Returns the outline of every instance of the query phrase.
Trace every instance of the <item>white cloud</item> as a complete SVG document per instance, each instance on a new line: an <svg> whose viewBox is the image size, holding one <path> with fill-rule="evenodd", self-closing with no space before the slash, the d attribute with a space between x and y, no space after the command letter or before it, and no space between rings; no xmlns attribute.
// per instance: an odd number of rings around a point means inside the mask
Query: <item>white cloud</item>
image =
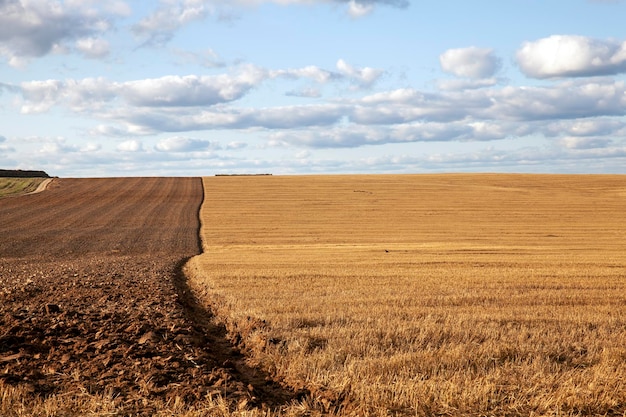
<svg viewBox="0 0 626 417"><path fill-rule="evenodd" d="M323 130L318 128L312 128L306 131L293 134L288 142L302 144L312 147L356 147L366 145L379 145L390 143L482 141L490 141L525 136L534 132L534 127L527 125L520 126L520 124L485 121L468 122L459 121L450 123L426 122L419 122L405 123L388 126L368 126L352 125ZM288 136L284 135L282 140L287 141Z"/></svg>
<svg viewBox="0 0 626 417"><path fill-rule="evenodd" d="M564 134L577 137L617 135L620 136L626 136L626 123L622 121L608 118L589 118L591 119L568 120L559 121L551 123L546 129L546 133L550 136L556 136Z"/></svg>
<svg viewBox="0 0 626 417"><path fill-rule="evenodd" d="M566 35L555 35L532 42L525 42L515 55L520 68L527 76L541 79L563 77L579 77L617 74L626 72L626 41L608 40L600 40L582 36Z"/></svg>
<svg viewBox="0 0 626 417"><path fill-rule="evenodd" d="M76 43L76 48L88 58L96 59L97 58L103 58L107 56L110 52L110 45L106 40L93 38L85 38L79 39Z"/></svg>
<svg viewBox="0 0 626 417"><path fill-rule="evenodd" d="M437 83L439 90L448 91L453 91L474 89L490 87L497 85L499 81L497 78L487 78L483 79L454 79L438 80Z"/></svg>
<svg viewBox="0 0 626 417"><path fill-rule="evenodd" d="M96 152L101 150L102 148L102 146L100 144L96 143L87 143L86 145L80 148L80 152Z"/></svg>
<svg viewBox="0 0 626 417"><path fill-rule="evenodd" d="M404 154L396 155L383 155L362 161L361 164L370 166L375 170L416 172L421 170L430 171L458 172L491 169L496 169L501 172L544 172L548 173L558 171L563 172L584 173L600 172L605 173L610 172L623 173L623 165L626 161L626 148L618 146L596 149L575 149L546 147L522 147L511 150L498 150L490 146L480 150L468 152L429 153L417 156ZM604 159L597 159L600 155Z"/></svg>
<svg viewBox="0 0 626 417"><path fill-rule="evenodd" d="M229 1L223 0L161 0L160 4L155 10L132 27L135 35L146 39L144 45L151 46L162 46L171 40L179 29L190 23L205 19L210 16L220 17L225 15L231 14L230 10L237 6L256 6L266 3L272 3L284 6L301 4L305 5L318 3L323 4L333 3L340 4L347 4L347 11L350 16L357 18L365 16L372 12L376 5L385 5L400 8L406 8L409 4L409 0L233 0Z"/></svg>
<svg viewBox="0 0 626 417"><path fill-rule="evenodd" d="M40 0L8 0L0 2L0 55L4 55L10 65L17 67L25 66L30 59L40 57L55 51L63 52L68 50L66 46L78 42L84 54L87 41L110 30L114 20L122 10L122 2L117 2L118 7L113 9L88 2L70 1L63 2ZM96 49L99 53L103 53L101 42Z"/></svg>
<svg viewBox="0 0 626 417"><path fill-rule="evenodd" d="M221 68L226 66L226 64L216 52L209 48L199 52L186 51L178 48L172 48L173 54L179 57L180 62L179 63L183 65L193 64L202 66L206 68Z"/></svg>
<svg viewBox="0 0 626 417"><path fill-rule="evenodd" d="M146 43L161 44L195 21L199 33L201 20L248 5L271 5L257 14L264 19L280 6L334 8L358 18L380 10L380 6L405 7L409 2L365 0L167 0L131 4L143 15L133 15L127 2L88 0L0 0L0 60L19 65L44 54L74 54L83 58L105 58L114 51L119 61L104 64L62 57L53 58L0 83L0 107L8 117L21 110L3 132L12 138L0 137L0 157L5 162L17 147L16 158L31 164L75 165L65 170L94 174L92 167L107 167L105 172L158 173L159 168L174 173L211 169L259 171L265 167L297 172L332 170L417 170L421 167L450 170L477 167L523 167L543 163L544 169L585 165L594 158L610 158L620 171L626 164L626 84L620 78L596 77L626 72L624 42L572 36L551 37L524 44L517 53L517 63L527 75L542 78L597 76L513 86L500 77L501 61L492 49L475 47L447 50L438 58L447 79L416 81L430 89L410 88L383 91L381 85L410 86L418 73L390 77L373 62L354 65L348 55L335 55L329 69L313 65L275 69L235 64L232 54L247 55L222 46L206 32L195 38L200 44L185 43L190 52L170 49L159 51L138 50L132 58L123 32L136 22L135 33ZM72 136L70 141L25 142L12 136L25 125L33 135L43 132ZM122 79L143 65L150 66L151 79ZM112 78L81 78L94 70ZM42 69L50 71L50 79L34 80ZM366 28L341 16L336 22ZM422 62L418 72L422 75L433 63ZM544 148L526 148L524 143L543 144ZM207 46L230 54L223 58ZM21 14L12 13L11 7L21 7ZM310 16L327 16L316 9ZM222 145L206 138L220 138ZM376 87L372 94L361 91ZM269 146L285 147L277 151Z"/></svg>
<svg viewBox="0 0 626 417"><path fill-rule="evenodd" d="M306 5L314 3L326 4L330 3L343 4L347 3L347 13L354 18L359 18L370 14L378 4L400 8L406 8L409 4L409 0L234 0L230 1L222 0L161 0L160 5L151 13L142 19L132 27L133 33L137 36L145 39L144 46L162 46L169 42L181 28L190 23L205 19L210 16L216 16L220 18L231 13L232 6L258 6L265 3L272 3L285 6L302 4Z"/></svg>
<svg viewBox="0 0 626 417"><path fill-rule="evenodd" d="M569 149L590 149L605 148L610 145L613 141L607 138L571 137L565 137L560 140L560 143L565 147Z"/></svg>
<svg viewBox="0 0 626 417"><path fill-rule="evenodd" d="M221 149L218 142L209 141L176 136L160 140L155 147L156 151L167 152L189 152Z"/></svg>
<svg viewBox="0 0 626 417"><path fill-rule="evenodd" d="M19 87L0 84L0 90L10 92L20 92L22 97L15 102L20 106L22 114L44 113L56 106L65 106L76 112L98 112L108 114L104 111L109 106L113 115L125 107L164 108L205 107L216 107L209 112L218 123L230 124L236 117L233 112L249 119L251 112L242 110L230 111L222 105L239 100L267 80L278 78L290 80L311 79L322 84L334 80L340 81L347 79L363 87L371 86L383 72L369 68L357 69L340 60L338 65L345 74L336 73L311 66L296 69L278 70L268 70L250 65L239 66L231 72L217 75L190 75L184 76L174 75L121 82L116 82L101 78L31 81L22 83ZM313 86L289 91L287 95L313 98L322 96L320 91ZM271 114L273 109L259 109L258 114ZM302 115L302 108L294 107L295 112Z"/></svg>
<svg viewBox="0 0 626 417"><path fill-rule="evenodd" d="M277 70L269 71L269 77L276 78L280 77L290 79L295 79L308 78L322 84L326 83L332 80L341 79L342 75L313 66L309 66L297 69Z"/></svg>
<svg viewBox="0 0 626 417"><path fill-rule="evenodd" d="M472 127L464 123L421 123L402 124L393 126L367 126L351 124L327 128L313 127L296 131L274 133L269 135L269 144L275 145L279 144L286 145L306 146L312 148L354 148L369 145L380 145L390 143L430 142L441 142L457 140L470 140L475 139Z"/></svg>
<svg viewBox="0 0 626 417"><path fill-rule="evenodd" d="M177 30L191 22L204 19L212 12L211 2L206 0L187 0L171 1L162 1L160 7L132 27L132 30L136 36L147 38L145 45L158 46L163 45L171 40Z"/></svg>
<svg viewBox="0 0 626 417"><path fill-rule="evenodd" d="M143 145L141 141L137 140L128 140L119 144L116 148L118 151L125 152L138 152L143 150Z"/></svg>
<svg viewBox="0 0 626 417"><path fill-rule="evenodd" d="M80 151L79 147L71 144L67 144L65 138L53 138L43 144L41 148L39 149L39 153L44 154L56 154L71 153Z"/></svg>
<svg viewBox="0 0 626 417"><path fill-rule="evenodd" d="M150 128L155 131L176 132L219 129L223 128L234 129L262 128L267 129L290 129L311 126L328 126L338 122L345 112L340 105L319 105L283 106L268 108L248 108L244 109L234 108L223 108L213 110L171 111L159 112L149 109L147 113L142 111L129 111L119 115L120 119L134 125Z"/></svg>
<svg viewBox="0 0 626 417"><path fill-rule="evenodd" d="M127 17L132 14L132 10L130 6L124 1L120 0L110 0L102 4L101 0L94 0L94 3L100 3L105 10L113 14L118 16Z"/></svg>
<svg viewBox="0 0 626 417"><path fill-rule="evenodd" d="M236 76L225 75L211 76L168 76L159 78L134 81L124 83L120 94L131 104L137 106L207 106L237 100L243 96L267 77L264 71L250 67Z"/></svg>
<svg viewBox="0 0 626 417"><path fill-rule="evenodd" d="M352 3L362 6L375 5L385 5L400 8L405 8L409 6L409 0L233 0L228 3L235 3L241 5L259 5L265 3L273 3L285 6L290 5L305 4L313 4L318 3L322 4L335 3L341 4ZM208 0L211 1L216 2L216 0ZM227 0L220 0L223 2Z"/></svg>
<svg viewBox="0 0 626 417"><path fill-rule="evenodd" d="M247 143L239 141L232 141L234 142L229 142L227 146L226 145L226 149L231 150L237 150L246 148L248 145Z"/></svg>
<svg viewBox="0 0 626 417"><path fill-rule="evenodd" d="M483 113L478 108L475 114L487 116L497 119L532 120L549 120L585 118L603 116L621 116L626 114L626 84L622 81L596 81L592 82L572 83L567 82L547 87L508 87L488 93L493 105Z"/></svg>
<svg viewBox="0 0 626 417"><path fill-rule="evenodd" d="M22 83L21 88L22 95L26 101L21 107L21 112L24 114L29 114L45 112L47 111L58 102L59 98L63 93L64 83L58 80L46 80L44 81L34 81Z"/></svg>
<svg viewBox="0 0 626 417"><path fill-rule="evenodd" d="M129 131L119 128L121 127L110 125L100 124L95 127L88 130L88 135L95 137L119 137L128 136Z"/></svg>
<svg viewBox="0 0 626 417"><path fill-rule="evenodd" d="M541 130L542 126L538 126L533 123L517 123L498 120L498 121L491 120L481 121L468 122L467 124L471 129L470 140L479 141L484 141L499 140L511 138L517 138L527 136Z"/></svg>
<svg viewBox="0 0 626 417"><path fill-rule="evenodd" d="M317 98L321 97L321 93L318 89L312 88L303 88L305 89L288 91L286 94L288 96L298 97L309 98Z"/></svg>
<svg viewBox="0 0 626 417"><path fill-rule="evenodd" d="M89 130L90 134L120 137L162 132L181 132L198 130L263 128L268 129L298 129L310 126L333 126L345 119L356 125L396 125L418 122L425 123L462 122L469 125L479 122L488 123L492 132L498 132L494 124L558 120L577 120L576 124L562 122L544 130L546 135L556 136L562 132L575 136L586 130L595 135L623 128L623 124L605 120L612 117L626 115L626 84L620 81L604 80L565 82L542 87L517 87L487 88L429 93L413 89L401 89L368 95L358 99L336 100L324 103L294 106L258 107L234 107L229 104L242 97L268 75L266 71L260 71L258 76L253 75L190 76L184 77L174 76L118 83L99 78L78 80L48 80L23 83L21 87L22 101L17 101L25 115L49 111L54 106L60 105L97 120L107 121Z"/></svg>
<svg viewBox="0 0 626 417"><path fill-rule="evenodd" d="M416 121L434 121L438 122L460 120L469 117L477 106L482 110L489 108L492 104L489 98L482 92L467 92L440 94L422 92L412 89L400 89L394 91L379 93L364 97L356 102L350 115L352 121L362 124L395 124Z"/></svg>
<svg viewBox="0 0 626 417"><path fill-rule="evenodd" d="M214 76L172 76L124 82L114 82L101 78L87 78L79 80L68 79L64 81L58 80L30 81L21 84L20 89L22 95L21 112L27 114L46 112L56 105L67 105L75 111L83 111L87 109L100 110L104 105L117 99L123 99L128 105L149 107L178 106L209 106L239 99L268 77L264 70L253 67L245 67L238 73L233 75L225 74Z"/></svg>
<svg viewBox="0 0 626 417"><path fill-rule="evenodd" d="M359 86L365 88L369 88L384 74L383 70L368 67L360 68L356 68L349 64L344 59L339 59L336 65L339 72L346 76Z"/></svg>
<svg viewBox="0 0 626 417"><path fill-rule="evenodd" d="M25 169L30 167L45 170L53 175L72 176L109 176L130 175L134 176L175 175L210 175L214 173L244 173L271 172L275 174L302 173L380 172L470 171L492 169L503 172L609 172L622 173L626 162L626 145L615 141L603 147L599 143L594 147L579 144L573 147L567 147L565 142L555 141L545 146L529 147L522 142L515 148L499 149L490 143L486 145L479 144L463 150L450 147L448 151L426 145L406 147L400 146L376 149L371 152L355 152L351 149L333 149L331 153L309 149L294 149L292 145L285 144L287 149L278 156L266 148L256 148L253 156L247 156L243 153L234 157L212 152L181 153L173 152L108 152L102 149L86 152L84 148L62 151L57 147L58 153L43 153L35 152L19 156L19 165ZM18 162L7 159L5 154L0 153L7 165L18 166ZM48 139L37 143L58 142L58 139Z"/></svg>
<svg viewBox="0 0 626 417"><path fill-rule="evenodd" d="M362 17L372 12L376 5L386 5L405 9L409 4L408 0L269 0L239 0L231 1L209 0L161 0L160 5L151 13L142 19L131 28L136 36L146 39L143 45L150 46L162 46L167 43L175 36L176 32L192 22L203 20L210 16L218 16L223 15L225 11L235 6L259 5L265 3L273 3L286 6L291 5L318 3L322 4L333 3L343 4L348 3L348 14L355 18Z"/></svg>
<svg viewBox="0 0 626 417"><path fill-rule="evenodd" d="M406 103L413 102L414 100L423 99L427 95L416 90L411 88L405 88L403 89L399 89L372 94L368 96L363 97L361 101L365 103L372 104L385 103L389 102Z"/></svg>
<svg viewBox="0 0 626 417"><path fill-rule="evenodd" d="M356 18L360 18L369 14L373 11L374 7L373 3L365 4L361 3L354 0L350 0L348 7L348 13L351 17Z"/></svg>
<svg viewBox="0 0 626 417"><path fill-rule="evenodd" d="M21 112L25 114L40 113L50 110L54 106L60 104L66 105L76 112L82 112L88 109L95 110L100 110L105 103L115 99L119 87L116 83L112 83L103 78L86 78L81 80L76 80L70 79L65 81L57 80L50 80L25 82L20 85L20 89L23 100L21 104Z"/></svg>
<svg viewBox="0 0 626 417"><path fill-rule="evenodd" d="M626 136L625 123L620 118L626 114L626 83L606 78L568 80L537 87L511 86L429 92L408 88L374 93L357 98L338 98L306 105L260 106L245 107L239 100L264 81L279 77L286 79L314 79L319 67L271 71L253 67L243 67L232 73L210 76L173 76L123 82L114 82L101 78L35 81L21 84L22 101L18 101L23 113L45 112L58 105L97 121L94 127L85 129L91 138L109 136L127 139L141 135L157 135L167 132L177 135L144 147L139 140L127 140L118 144L117 150L124 153L159 154L162 159L170 158L166 154L197 154L214 155L220 144L211 141L190 138L189 133L205 130L231 130L265 132L268 146L299 147L321 149L351 148L405 143L493 141L545 137L555 146L574 151L606 149ZM246 143L241 142L221 148L228 150L241 149ZM464 81L480 83L492 79L469 79ZM57 144L48 148L49 154L60 149ZM81 147L70 152L87 152L88 148ZM88 153L103 153L96 149Z"/></svg>
<svg viewBox="0 0 626 417"><path fill-rule="evenodd" d="M298 159L307 159L311 156L311 152L307 150L302 150L294 155L295 158Z"/></svg>
<svg viewBox="0 0 626 417"><path fill-rule="evenodd" d="M313 148L346 148L357 147L369 144L377 144L387 140L386 132L373 128L355 125L350 126L326 128L322 129L318 128L311 128L294 132L289 131L285 132L279 132L270 134L268 144L271 146L287 146L291 145L302 146Z"/></svg>
<svg viewBox="0 0 626 417"><path fill-rule="evenodd" d="M626 116L626 84L622 81L596 80L592 82L565 82L544 87L510 87L429 93L411 89L402 89L366 96L354 102L350 116L353 121L365 124L382 124L403 123L420 120L427 121L482 120L488 119L505 121L573 119L606 116Z"/></svg>
<svg viewBox="0 0 626 417"><path fill-rule="evenodd" d="M470 47L466 48L450 49L439 56L441 66L444 71L460 77L466 77L475 79L492 77L497 72L501 65L501 60L495 55L493 50L487 48Z"/></svg>

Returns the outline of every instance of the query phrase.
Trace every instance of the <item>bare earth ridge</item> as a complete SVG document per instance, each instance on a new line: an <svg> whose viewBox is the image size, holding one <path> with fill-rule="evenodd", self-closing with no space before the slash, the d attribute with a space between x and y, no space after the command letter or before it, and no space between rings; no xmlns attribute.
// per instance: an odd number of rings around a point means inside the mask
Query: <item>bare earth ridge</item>
<svg viewBox="0 0 626 417"><path fill-rule="evenodd" d="M103 394L117 398L128 413L150 415L150 400L173 401L176 397L191 405L209 395L218 394L244 399L251 404L274 406L288 401L295 396L281 389L262 374L246 367L240 355L226 341L224 330L209 324L209 313L196 303L189 291L181 269L186 260L200 252L198 211L203 199L201 178L119 178L115 179L55 179L45 192L0 200L0 377L0 383L23 387L35 396L78 393Z"/></svg>
<svg viewBox="0 0 626 417"><path fill-rule="evenodd" d="M35 190L28 194L36 194L45 191L49 185L53 180L53 178L47 178L42 181Z"/></svg>

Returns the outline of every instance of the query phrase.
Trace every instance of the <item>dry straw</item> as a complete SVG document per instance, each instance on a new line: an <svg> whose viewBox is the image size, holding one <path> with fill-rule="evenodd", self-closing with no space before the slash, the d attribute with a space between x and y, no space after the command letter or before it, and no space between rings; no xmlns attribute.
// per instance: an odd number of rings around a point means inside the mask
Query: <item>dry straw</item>
<svg viewBox="0 0 626 417"><path fill-rule="evenodd" d="M626 180L624 176L484 175L348 176L205 178L205 201L201 214L205 254L190 263L195 288L213 308L252 362L294 389L308 389L312 395L296 406L309 412L329 412L341 415L620 415L626 414Z"/></svg>

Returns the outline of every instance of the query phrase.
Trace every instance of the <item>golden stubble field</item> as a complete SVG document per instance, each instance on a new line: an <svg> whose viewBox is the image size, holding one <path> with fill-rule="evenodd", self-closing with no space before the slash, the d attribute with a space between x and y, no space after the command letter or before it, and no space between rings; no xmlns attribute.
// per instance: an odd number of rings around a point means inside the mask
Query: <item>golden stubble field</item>
<svg viewBox="0 0 626 417"><path fill-rule="evenodd" d="M447 175L205 177L205 200L201 213L204 253L187 265L194 288L213 308L249 356L250 363L264 369L292 388L306 388L312 393L305 403L292 408L287 415L322 409L340 415L626 415L626 176L556 175L451 174Z"/></svg>

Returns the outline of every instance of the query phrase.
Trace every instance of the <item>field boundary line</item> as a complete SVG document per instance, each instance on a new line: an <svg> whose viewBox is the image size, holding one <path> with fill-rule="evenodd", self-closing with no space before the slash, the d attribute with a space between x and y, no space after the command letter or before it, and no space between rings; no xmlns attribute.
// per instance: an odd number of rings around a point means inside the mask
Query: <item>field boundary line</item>
<svg viewBox="0 0 626 417"><path fill-rule="evenodd" d="M198 233L200 244L200 248L201 252L198 256L208 252L209 247L206 241L204 234L204 224L202 216L203 210L204 212L204 207L207 202L206 181L205 177L201 177L202 189L202 201L199 208L198 213L199 222L200 226Z"/></svg>

